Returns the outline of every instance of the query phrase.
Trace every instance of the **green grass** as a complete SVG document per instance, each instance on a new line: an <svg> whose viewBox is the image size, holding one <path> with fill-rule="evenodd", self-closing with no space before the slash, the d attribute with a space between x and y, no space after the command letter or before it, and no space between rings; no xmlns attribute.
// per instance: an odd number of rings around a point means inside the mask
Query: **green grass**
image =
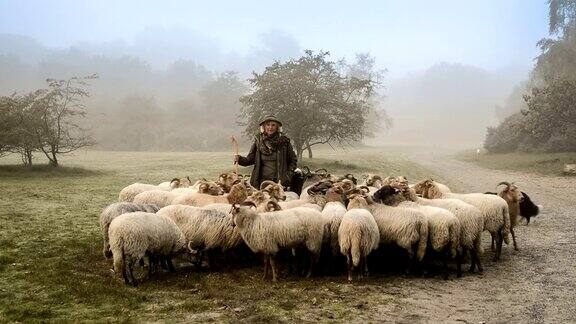
<svg viewBox="0 0 576 324"><path fill-rule="evenodd" d="M486 168L494 169L530 172L546 175L563 175L564 164L569 163L576 163L576 153L517 153L495 154L478 154L472 151L465 151L456 155L457 159L462 161L474 163Z"/></svg>
<svg viewBox="0 0 576 324"><path fill-rule="evenodd" d="M101 255L101 235L98 224L99 214L103 207L115 201L121 188L133 182L157 183L179 176L215 178L221 171L232 169L230 153L82 152L62 159L62 168L55 169L44 166L29 168L15 166L19 161L16 156L0 159L0 174L0 321L202 321L212 320L283 321L350 320L374 307L377 303L394 302L394 297L379 289L389 279L375 277L362 282L362 288L344 284L344 277L325 277L309 280L283 275L279 284L273 285L262 280L260 266L234 267L211 273L200 273L184 269L175 274L162 273L156 278L144 281L138 288L125 286L122 280L109 270L111 266ZM363 149L359 151L339 152L328 151L317 152L318 159L304 160L302 164L325 168L336 174L351 172L358 176L365 172L377 172L384 175L402 174L412 178L431 176L426 170L399 157L382 158L386 156L398 156L383 149ZM370 301L365 305L358 306L358 300ZM240 169L245 174L249 169Z"/></svg>

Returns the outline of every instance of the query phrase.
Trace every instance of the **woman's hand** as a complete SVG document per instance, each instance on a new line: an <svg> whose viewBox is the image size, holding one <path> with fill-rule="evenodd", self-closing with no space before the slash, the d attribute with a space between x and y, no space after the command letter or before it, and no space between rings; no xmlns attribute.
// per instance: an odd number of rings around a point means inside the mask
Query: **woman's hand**
<svg viewBox="0 0 576 324"><path fill-rule="evenodd" d="M237 164L239 160L239 155L237 154L235 154L233 160L234 164Z"/></svg>

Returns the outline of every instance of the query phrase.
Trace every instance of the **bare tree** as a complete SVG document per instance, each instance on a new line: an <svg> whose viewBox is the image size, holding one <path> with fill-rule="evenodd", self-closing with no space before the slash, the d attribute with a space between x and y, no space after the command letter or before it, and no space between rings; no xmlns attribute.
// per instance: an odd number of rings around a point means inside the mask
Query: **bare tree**
<svg viewBox="0 0 576 324"><path fill-rule="evenodd" d="M97 78L96 74L88 77L73 77L66 80L47 79L49 87L41 97L35 100L33 109L34 119L34 128L35 136L39 144L39 148L46 156L49 160L50 165L54 166L58 166L58 155L69 153L86 146L93 145L92 141L83 128L78 124L79 118L86 116L86 107L81 100L89 96L89 92L84 88L88 85L87 81Z"/></svg>

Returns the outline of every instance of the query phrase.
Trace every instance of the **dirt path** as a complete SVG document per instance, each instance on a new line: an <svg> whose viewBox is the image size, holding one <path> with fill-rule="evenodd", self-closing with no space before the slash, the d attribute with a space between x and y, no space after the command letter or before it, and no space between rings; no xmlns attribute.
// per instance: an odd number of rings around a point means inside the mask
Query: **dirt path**
<svg viewBox="0 0 576 324"><path fill-rule="evenodd" d="M516 172L487 170L468 163L459 162L443 154L410 154L410 159L444 176L450 183L451 187L470 192L493 191L496 184L503 180L515 182L537 203L545 206L543 213L532 220L530 226L520 225L516 230L520 251L516 252L509 246L504 246L502 260L496 264L490 260L493 255L489 248L489 236L485 233L484 240L485 252L483 258L485 269L484 275L466 275L463 279L444 281L437 279L412 280L408 282L401 280L388 288L388 292L398 294L401 306L384 305L378 308L378 313L373 315L375 319L390 319L396 321L409 321L508 322L576 322L576 217L574 209L576 205L576 178L549 177Z"/></svg>

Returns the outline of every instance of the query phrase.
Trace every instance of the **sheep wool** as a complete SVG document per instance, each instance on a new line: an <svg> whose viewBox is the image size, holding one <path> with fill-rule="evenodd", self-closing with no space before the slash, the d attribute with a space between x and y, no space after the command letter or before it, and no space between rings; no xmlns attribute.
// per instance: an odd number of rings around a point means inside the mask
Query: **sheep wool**
<svg viewBox="0 0 576 324"><path fill-rule="evenodd" d="M159 208L156 205L138 204L127 202L120 202L111 204L104 208L99 218L100 226L102 232L103 238L103 252L104 256L108 259L112 258L112 253L110 249L108 232L110 224L114 218L122 214L132 212L140 211L144 212L153 213L157 212Z"/></svg>
<svg viewBox="0 0 576 324"><path fill-rule="evenodd" d="M185 251L185 239L183 234L172 220L152 213L140 212L121 214L112 221L109 228L110 246L113 255L115 272L122 274L127 284L131 282L135 285L136 281L133 275L133 266L147 255L156 258L166 258L169 260L174 255Z"/></svg>

